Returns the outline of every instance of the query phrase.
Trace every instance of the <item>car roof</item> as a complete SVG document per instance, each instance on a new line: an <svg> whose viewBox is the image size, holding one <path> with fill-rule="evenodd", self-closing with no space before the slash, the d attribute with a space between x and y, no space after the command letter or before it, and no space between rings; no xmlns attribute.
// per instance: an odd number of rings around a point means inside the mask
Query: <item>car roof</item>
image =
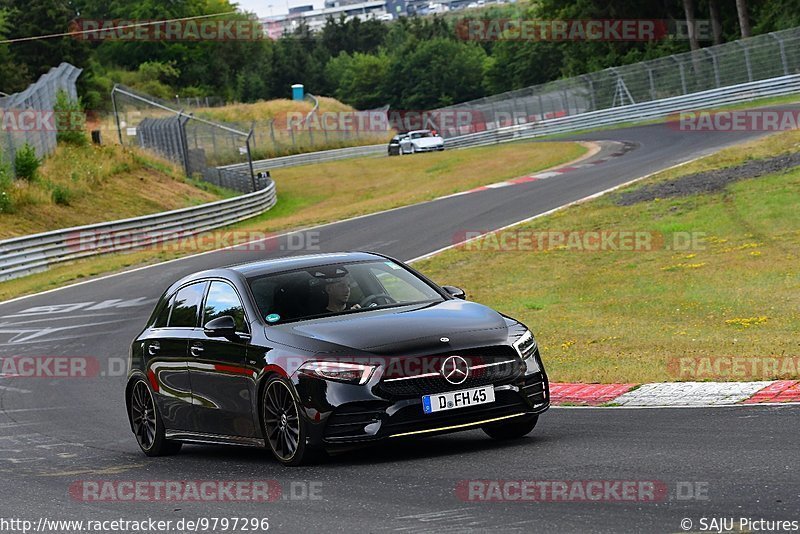
<svg viewBox="0 0 800 534"><path fill-rule="evenodd" d="M346 262L377 260L386 260L384 256L369 252L342 252L295 256L276 259L264 260L232 266L228 269L236 271L247 277L258 276L292 270Z"/></svg>
<svg viewBox="0 0 800 534"><path fill-rule="evenodd" d="M388 258L372 252L344 252L342 253L330 253L294 256L282 258L263 260L234 265L222 268L200 271L184 277L172 285L169 291L170 292L178 287L194 281L212 278L222 278L230 280L239 280L293 270L333 264L375 260L380 261Z"/></svg>

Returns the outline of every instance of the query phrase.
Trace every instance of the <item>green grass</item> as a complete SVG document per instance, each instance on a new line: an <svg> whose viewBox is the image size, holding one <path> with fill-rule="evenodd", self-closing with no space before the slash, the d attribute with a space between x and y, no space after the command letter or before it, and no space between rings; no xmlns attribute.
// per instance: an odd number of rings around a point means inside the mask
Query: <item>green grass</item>
<svg viewBox="0 0 800 534"><path fill-rule="evenodd" d="M511 229L525 232L613 230L643 231L672 242L676 232L693 232L699 239L694 250L671 250L658 246L654 251L581 251L566 246L543 250L498 250L496 238L479 241L420 262L416 266L435 280L464 287L469 297L523 320L536 334L553 381L612 382L643 382L691 379L676 372L676 358L800 356L800 170L737 182L722 192L649 202L623 207L614 204L614 193ZM800 131L777 134L749 144L737 146L682 167L664 172L631 187L710 169L730 166L750 159L799 150ZM800 378L797 371L730 379Z"/></svg>
<svg viewBox="0 0 800 534"><path fill-rule="evenodd" d="M278 204L263 214L228 228L233 230L261 235L325 223L432 199L436 197L519 176L572 161L586 153L587 147L574 143L523 142L465 150L457 150L388 159L361 158L276 170L272 174L277 186ZM0 300L60 286L70 282L131 267L154 263L209 250L209 243L191 240L176 246L165 246L157 250L147 250L102 256L56 266L46 272L0 283Z"/></svg>
<svg viewBox="0 0 800 534"><path fill-rule="evenodd" d="M11 209L0 214L0 239L15 237L64 228L155 213L201 204L228 197L235 193L206 183L183 178L181 171L170 163L118 145L97 146L88 144L83 146L60 144L55 153L44 160L32 180L20 180L7 181L0 188L7 190Z"/></svg>

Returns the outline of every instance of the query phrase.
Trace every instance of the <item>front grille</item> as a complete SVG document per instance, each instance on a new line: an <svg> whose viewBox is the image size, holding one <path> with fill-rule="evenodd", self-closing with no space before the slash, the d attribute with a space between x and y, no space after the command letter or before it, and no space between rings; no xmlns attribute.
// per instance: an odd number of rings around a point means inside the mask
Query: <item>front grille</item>
<svg viewBox="0 0 800 534"><path fill-rule="evenodd" d="M436 374L427 373L418 376L398 377L393 376L383 379L379 385L379 391L382 395L397 398L413 397L450 391L460 390L494 384L498 385L512 381L521 373L520 361L513 349L509 347L489 347L482 349L474 349L447 354L432 356L437 362L435 366ZM459 384L453 384L447 381L439 372L441 368L441 362L451 355L458 355L464 357L470 364L470 370L467 379Z"/></svg>

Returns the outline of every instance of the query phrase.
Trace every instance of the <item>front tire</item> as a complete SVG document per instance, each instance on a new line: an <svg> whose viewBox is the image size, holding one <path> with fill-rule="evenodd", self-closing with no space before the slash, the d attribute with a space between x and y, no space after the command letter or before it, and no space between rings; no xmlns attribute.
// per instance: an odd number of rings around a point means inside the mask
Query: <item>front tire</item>
<svg viewBox="0 0 800 534"><path fill-rule="evenodd" d="M490 437L497 440L509 440L521 438L530 433L535 427L538 421L538 415L534 415L517 421L498 423L482 427L482 430Z"/></svg>
<svg viewBox="0 0 800 534"><path fill-rule="evenodd" d="M291 386L286 380L278 377L271 377L263 389L261 403L262 422L266 443L276 459L285 466L299 466L309 462L313 456L313 452L306 444L307 434L300 407L293 394Z"/></svg>
<svg viewBox="0 0 800 534"><path fill-rule="evenodd" d="M167 440L165 436L165 428L151 391L144 379L137 379L131 387L128 394L129 417L132 428L138 444L144 454L151 457L173 455L179 452L182 446L181 442Z"/></svg>

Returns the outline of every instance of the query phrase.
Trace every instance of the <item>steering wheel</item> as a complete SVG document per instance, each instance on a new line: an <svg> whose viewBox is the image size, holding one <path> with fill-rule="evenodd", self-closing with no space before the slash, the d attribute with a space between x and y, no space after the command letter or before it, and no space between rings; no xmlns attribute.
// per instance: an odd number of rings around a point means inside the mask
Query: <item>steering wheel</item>
<svg viewBox="0 0 800 534"><path fill-rule="evenodd" d="M374 293L376 294L371 294L362 299L360 303L361 308L371 307L379 304L378 300L383 300L382 304L389 304L398 302L389 295L385 293Z"/></svg>

